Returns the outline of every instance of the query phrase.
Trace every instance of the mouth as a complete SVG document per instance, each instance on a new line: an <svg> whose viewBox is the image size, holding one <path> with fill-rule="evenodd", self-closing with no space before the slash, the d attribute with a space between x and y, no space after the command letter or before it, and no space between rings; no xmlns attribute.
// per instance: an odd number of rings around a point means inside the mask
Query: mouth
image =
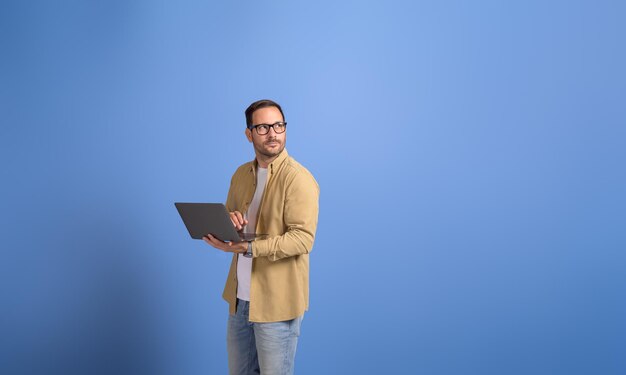
<svg viewBox="0 0 626 375"><path fill-rule="evenodd" d="M267 142L266 145L270 147L276 147L280 144L279 143L275 141L270 141L272 142Z"/></svg>

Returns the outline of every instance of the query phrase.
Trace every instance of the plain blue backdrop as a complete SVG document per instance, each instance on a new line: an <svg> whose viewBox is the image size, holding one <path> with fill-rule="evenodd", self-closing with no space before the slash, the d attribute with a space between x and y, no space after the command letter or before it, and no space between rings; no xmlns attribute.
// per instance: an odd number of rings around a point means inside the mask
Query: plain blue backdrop
<svg viewBox="0 0 626 375"><path fill-rule="evenodd" d="M224 201L235 167L253 158L253 149L244 137L244 110L254 99L271 98L282 104L289 124L287 149L314 174L321 188L319 226L311 261L311 304L302 326L296 369L298 374L626 374L626 98L625 6L619 1L532 1L298 2L115 1L2 2L0 9L0 242L0 373L9 374L224 374L227 370L225 335L227 304L220 298L231 257L189 237L175 209L174 201Z"/></svg>

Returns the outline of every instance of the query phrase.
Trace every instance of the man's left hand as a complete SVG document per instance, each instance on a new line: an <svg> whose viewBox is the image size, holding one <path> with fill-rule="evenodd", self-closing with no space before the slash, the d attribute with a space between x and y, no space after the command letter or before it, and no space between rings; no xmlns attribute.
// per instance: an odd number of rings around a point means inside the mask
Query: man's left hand
<svg viewBox="0 0 626 375"><path fill-rule="evenodd" d="M210 234L206 235L202 239L210 245L216 248L225 252L238 253L243 253L247 252L248 245L248 241L238 242L224 242L216 238Z"/></svg>

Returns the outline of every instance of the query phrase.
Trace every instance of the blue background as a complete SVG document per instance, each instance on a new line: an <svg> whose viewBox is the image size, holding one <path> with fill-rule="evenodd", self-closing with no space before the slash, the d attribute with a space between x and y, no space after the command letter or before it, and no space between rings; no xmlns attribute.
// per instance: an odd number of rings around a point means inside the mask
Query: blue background
<svg viewBox="0 0 626 375"><path fill-rule="evenodd" d="M226 374L225 326L228 305L220 298L231 257L189 237L172 203L176 201L224 201L234 168L254 157L244 134L244 110L254 99L271 98L282 104L289 124L287 149L316 176L321 188L318 235L311 258L311 307L303 323L297 359L298 374L626 374L626 206L625 5L616 1L529 1L309 2L305 3L117 1L2 2L0 9L0 108L1 248L0 373L7 374Z"/></svg>

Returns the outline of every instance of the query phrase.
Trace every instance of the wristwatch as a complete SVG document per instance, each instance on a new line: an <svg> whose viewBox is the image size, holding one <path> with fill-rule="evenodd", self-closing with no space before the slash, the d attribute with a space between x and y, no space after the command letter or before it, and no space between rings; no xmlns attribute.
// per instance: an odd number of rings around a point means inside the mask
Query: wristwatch
<svg viewBox="0 0 626 375"><path fill-rule="evenodd" d="M252 246L251 241L248 241L248 245L246 253L243 254L244 256L248 258L252 258L253 256L252 250Z"/></svg>

